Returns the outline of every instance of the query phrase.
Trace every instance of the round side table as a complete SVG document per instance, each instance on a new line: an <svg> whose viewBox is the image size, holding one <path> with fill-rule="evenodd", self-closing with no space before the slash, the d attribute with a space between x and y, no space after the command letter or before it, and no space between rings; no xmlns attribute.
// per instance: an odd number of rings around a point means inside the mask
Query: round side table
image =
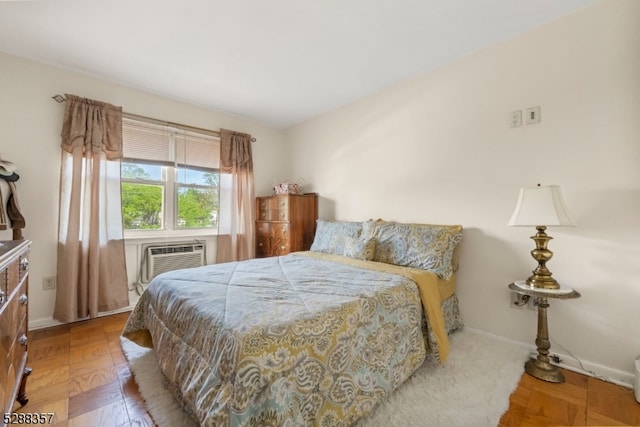
<svg viewBox="0 0 640 427"><path fill-rule="evenodd" d="M524 281L516 281L508 285L510 290L525 295L536 298L538 302L538 319L536 343L538 353L537 358L528 360L525 364L525 371L536 378L550 382L559 383L563 383L565 379L558 367L551 364L548 356L550 347L547 319L548 298L563 299L570 299L580 297L580 293L573 289L560 286L560 289L548 289L531 287Z"/></svg>

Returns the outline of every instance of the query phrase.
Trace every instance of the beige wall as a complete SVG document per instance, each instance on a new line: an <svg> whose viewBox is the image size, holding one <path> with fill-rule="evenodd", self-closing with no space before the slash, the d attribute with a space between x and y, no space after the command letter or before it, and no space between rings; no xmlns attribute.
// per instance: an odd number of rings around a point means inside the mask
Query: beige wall
<svg viewBox="0 0 640 427"><path fill-rule="evenodd" d="M633 361L640 353L640 141L640 2L632 0L607 0L587 9L481 51L298 126L287 131L291 158L291 176L304 178L308 190L320 192L320 217L353 220L373 218L432 223L458 223L465 226L458 292L466 325L532 345L536 330L536 312L511 308L507 283L526 277L535 266L531 255L533 229L506 227L522 185L559 184L578 227L550 229L550 248L556 255L547 265L561 283L579 289L583 298L569 301L551 301L549 317L553 353L574 354L590 368L630 384ZM542 120L540 124L509 128L509 112L540 105ZM568 356L564 361L576 365Z"/></svg>
<svg viewBox="0 0 640 427"><path fill-rule="evenodd" d="M147 93L93 77L0 53L0 156L15 163L21 177L18 183L21 207L27 219L25 237L33 241L31 261L29 314L31 327L51 325L55 292L42 290L42 277L55 276L56 262L59 175L60 161L60 131L64 106L50 99L55 94L70 93L119 105L127 112L214 130L225 128L251 133L258 140L254 145L256 193L270 194L273 179L284 167L284 158L278 154L283 151L283 137L281 132L229 115ZM127 261L130 278L135 277L137 257L128 249L136 245L128 245ZM2 232L0 238L11 239L11 232ZM130 292L132 303L137 299L137 294Z"/></svg>

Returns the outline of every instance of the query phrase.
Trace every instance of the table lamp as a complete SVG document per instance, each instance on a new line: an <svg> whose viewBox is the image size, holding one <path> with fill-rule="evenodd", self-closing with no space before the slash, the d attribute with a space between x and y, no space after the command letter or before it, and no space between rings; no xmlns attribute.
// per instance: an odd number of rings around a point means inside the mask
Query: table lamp
<svg viewBox="0 0 640 427"><path fill-rule="evenodd" d="M552 258L553 254L547 247L548 241L553 238L546 234L546 227L551 226L574 226L575 224L569 215L559 186L555 185L538 186L521 188L516 206L508 226L531 226L536 227L537 233L530 237L536 242L536 247L531 252L532 257L538 262L538 266L527 279L526 283L533 288L554 289L559 289L560 286L546 266L547 262Z"/></svg>

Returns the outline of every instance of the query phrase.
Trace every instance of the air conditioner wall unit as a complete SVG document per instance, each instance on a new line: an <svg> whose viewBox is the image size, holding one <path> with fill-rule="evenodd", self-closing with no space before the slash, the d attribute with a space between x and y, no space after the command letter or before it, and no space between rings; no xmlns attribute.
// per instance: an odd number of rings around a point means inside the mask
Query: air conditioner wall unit
<svg viewBox="0 0 640 427"><path fill-rule="evenodd" d="M162 273L174 270L202 266L206 264L206 245L202 243L173 243L167 243L150 245L143 247L143 256L146 261L142 279L144 283L148 283L156 276Z"/></svg>

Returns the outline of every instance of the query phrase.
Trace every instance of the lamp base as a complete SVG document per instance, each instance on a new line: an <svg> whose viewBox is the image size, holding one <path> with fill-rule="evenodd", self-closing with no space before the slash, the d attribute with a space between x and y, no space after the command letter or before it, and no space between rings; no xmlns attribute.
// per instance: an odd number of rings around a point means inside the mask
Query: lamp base
<svg viewBox="0 0 640 427"><path fill-rule="evenodd" d="M525 363L525 371L536 378L546 381L554 383L564 383L565 381L564 375L560 372L559 368L547 362L542 361L538 359L531 359Z"/></svg>
<svg viewBox="0 0 640 427"><path fill-rule="evenodd" d="M546 266L546 262L552 258L553 254L547 247L548 241L553 238L545 233L546 226L536 226L537 232L532 238L536 243L536 248L531 251L531 255L538 263L537 268L533 271L533 275L526 280L527 284L535 288L552 289L558 289L561 287L552 276L552 274Z"/></svg>
<svg viewBox="0 0 640 427"><path fill-rule="evenodd" d="M526 279L527 286L528 285L535 288L550 289L559 289L560 285L553 277L549 276L543 276L535 274Z"/></svg>

